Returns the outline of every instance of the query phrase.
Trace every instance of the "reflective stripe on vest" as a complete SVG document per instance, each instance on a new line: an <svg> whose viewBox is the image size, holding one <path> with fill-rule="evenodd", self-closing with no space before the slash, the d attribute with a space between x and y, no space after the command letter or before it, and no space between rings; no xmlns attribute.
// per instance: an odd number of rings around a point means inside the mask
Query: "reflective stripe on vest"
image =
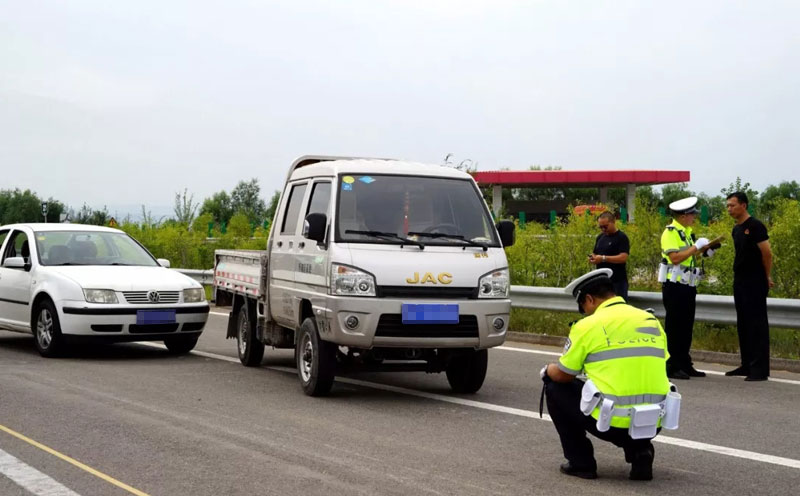
<svg viewBox="0 0 800 496"><path fill-rule="evenodd" d="M613 400L615 404L626 405L651 404L660 403L666 399L666 395L662 394L646 394L623 396L617 396L609 394L603 394L603 397Z"/></svg>
<svg viewBox="0 0 800 496"><path fill-rule="evenodd" d="M591 363L619 358L638 357L652 357L665 358L665 350L662 348L646 347L633 347L629 348L625 348L609 350L588 354L585 359L584 363Z"/></svg>
<svg viewBox="0 0 800 496"><path fill-rule="evenodd" d="M660 336L661 334L659 329L655 327L641 327L636 329L636 332L642 333L655 336Z"/></svg>

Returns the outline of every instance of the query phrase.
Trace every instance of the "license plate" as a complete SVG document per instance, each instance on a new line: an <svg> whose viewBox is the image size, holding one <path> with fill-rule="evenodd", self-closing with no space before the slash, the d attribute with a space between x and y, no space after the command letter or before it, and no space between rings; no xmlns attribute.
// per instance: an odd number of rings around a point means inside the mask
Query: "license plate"
<svg viewBox="0 0 800 496"><path fill-rule="evenodd" d="M458 304L402 304L402 324L459 324L459 308Z"/></svg>
<svg viewBox="0 0 800 496"><path fill-rule="evenodd" d="M176 310L137 310L137 325L158 324L168 324L176 322Z"/></svg>

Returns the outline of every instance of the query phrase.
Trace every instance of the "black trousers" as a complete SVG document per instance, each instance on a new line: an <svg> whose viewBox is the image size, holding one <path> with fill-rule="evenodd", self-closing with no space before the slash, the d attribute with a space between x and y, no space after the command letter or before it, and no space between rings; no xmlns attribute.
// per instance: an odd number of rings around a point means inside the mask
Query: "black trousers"
<svg viewBox="0 0 800 496"><path fill-rule="evenodd" d="M768 377L770 372L769 355L769 329L766 300L768 292L768 287L766 282L735 281L733 286L735 307L737 312L737 327L742 367L753 377Z"/></svg>
<svg viewBox="0 0 800 496"><path fill-rule="evenodd" d="M611 427L607 432L599 432L596 427L596 420L590 416L586 416L579 410L581 393L584 383L577 379L569 383L562 383L550 382L545 385L545 391L548 410L560 438L565 458L573 465L579 468L596 469L596 463L593 453L593 445L585 434L590 433L597 438L610 442L624 450L626 461L630 463L634 459L634 455L642 451L653 450L651 439L642 439L634 440L629 436L627 428L619 428Z"/></svg>
<svg viewBox="0 0 800 496"><path fill-rule="evenodd" d="M679 283L667 282L662 284L662 299L666 311L665 324L665 332L667 336L667 344L670 357L667 362L667 368L671 370L685 370L693 365L690 354L695 316L697 289L693 287Z"/></svg>
<svg viewBox="0 0 800 496"><path fill-rule="evenodd" d="M621 297L627 301L628 297L628 281L625 279L618 281L612 281L615 291L616 295Z"/></svg>

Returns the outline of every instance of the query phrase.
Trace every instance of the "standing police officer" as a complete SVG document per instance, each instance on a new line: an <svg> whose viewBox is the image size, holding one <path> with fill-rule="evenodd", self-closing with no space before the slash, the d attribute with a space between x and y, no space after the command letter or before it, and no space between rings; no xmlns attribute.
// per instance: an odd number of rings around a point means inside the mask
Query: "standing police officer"
<svg viewBox="0 0 800 496"><path fill-rule="evenodd" d="M667 363L667 374L669 378L680 379L688 379L692 377L705 377L705 373L694 369L690 354L695 313L697 291L696 286L700 279L701 272L696 265L695 254L705 254L709 247L709 241L705 238L697 239L690 226L695 222L697 211L697 197L689 197L671 203L669 207L673 214L673 222L666 227L661 237L662 260L659 272L659 282L662 282L662 298L666 313L665 326L670 357ZM712 255L714 250L710 250L708 256Z"/></svg>
<svg viewBox="0 0 800 496"><path fill-rule="evenodd" d="M675 407L676 392L670 395L670 384L666 376L666 336L657 319L649 313L626 304L622 298L615 295L610 268L595 270L571 282L565 290L576 298L580 312L589 315L572 326L563 354L557 363L547 365L541 371L549 413L559 435L565 458L569 461L560 467L561 473L593 480L597 475L592 443L586 436L587 432L624 449L626 462L631 463L630 480L651 480L654 449L651 440L659 432L662 416L667 428L676 428L679 405ZM585 383L575 378L583 369L588 379Z"/></svg>

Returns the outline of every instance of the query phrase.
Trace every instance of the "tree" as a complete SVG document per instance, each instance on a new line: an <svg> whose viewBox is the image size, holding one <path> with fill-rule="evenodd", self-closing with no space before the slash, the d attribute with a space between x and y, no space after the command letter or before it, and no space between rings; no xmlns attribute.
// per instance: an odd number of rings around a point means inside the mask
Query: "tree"
<svg viewBox="0 0 800 496"><path fill-rule="evenodd" d="M227 233L235 237L251 237L251 226L248 218L243 212L239 212L232 216L228 225Z"/></svg>
<svg viewBox="0 0 800 496"><path fill-rule="evenodd" d="M749 201L748 206L748 210L752 212L757 211L759 203L759 195L757 191L752 189L749 182L742 182L741 178L737 176L735 181L731 183L727 188L722 188L720 192L723 197L725 197L734 192L744 192L747 196Z"/></svg>
<svg viewBox="0 0 800 496"><path fill-rule="evenodd" d="M664 185L661 192L663 206L668 209L670 203L691 196L697 196L690 190L689 190L686 183L674 183L670 184Z"/></svg>
<svg viewBox="0 0 800 496"><path fill-rule="evenodd" d="M99 225L106 225L110 218L106 205L102 210L93 209L93 208L84 203L80 210L76 211L70 209L69 217L72 222L80 224Z"/></svg>
<svg viewBox="0 0 800 496"><path fill-rule="evenodd" d="M187 225L191 224L194 218L199 205L193 201L194 195L188 196L188 192L185 187L183 194L176 192L175 195L174 208L175 220L179 223Z"/></svg>
<svg viewBox="0 0 800 496"><path fill-rule="evenodd" d="M213 217L215 221L221 224L229 222L230 219L234 213L231 202L231 198L226 191L221 191L212 195L212 197L205 199L200 209L200 214L209 214Z"/></svg>
<svg viewBox="0 0 800 496"><path fill-rule="evenodd" d="M43 218L41 211L41 201L32 191L28 190L23 191L19 189L0 191L0 225L7 224L25 222L41 222Z"/></svg>
<svg viewBox="0 0 800 496"><path fill-rule="evenodd" d="M759 215L765 219L770 220L779 200L784 199L796 200L800 199L800 184L794 181L784 181L777 185L769 185L760 196L759 200L760 206Z"/></svg>
<svg viewBox="0 0 800 496"><path fill-rule="evenodd" d="M265 220L269 221L270 225L272 223L279 204L281 191L276 190L271 198L266 210L265 215Z"/></svg>
<svg viewBox="0 0 800 496"><path fill-rule="evenodd" d="M267 208L265 202L260 196L260 187L258 179L254 178L249 181L240 181L231 193L231 205L233 212L238 213L240 212L246 215L249 221L258 224L262 222L265 217Z"/></svg>
<svg viewBox="0 0 800 496"><path fill-rule="evenodd" d="M649 185L637 187L635 195L637 201L641 202L642 205L654 210L658 208L662 201L661 197L661 193L653 189L653 187Z"/></svg>

